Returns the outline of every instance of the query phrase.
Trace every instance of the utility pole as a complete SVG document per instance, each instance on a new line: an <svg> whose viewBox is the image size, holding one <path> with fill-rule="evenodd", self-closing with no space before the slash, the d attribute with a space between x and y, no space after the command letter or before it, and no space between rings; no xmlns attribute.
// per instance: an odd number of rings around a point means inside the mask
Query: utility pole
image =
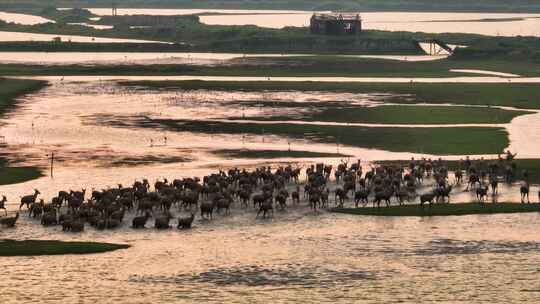
<svg viewBox="0 0 540 304"><path fill-rule="evenodd" d="M51 152L50 159L50 175L51 179L54 178L54 174L53 176L54 170L54 152Z"/></svg>

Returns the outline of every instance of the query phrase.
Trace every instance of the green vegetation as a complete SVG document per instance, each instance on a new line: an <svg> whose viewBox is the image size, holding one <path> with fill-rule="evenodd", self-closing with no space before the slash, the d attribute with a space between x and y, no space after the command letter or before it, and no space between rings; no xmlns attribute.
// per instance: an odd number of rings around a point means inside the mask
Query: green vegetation
<svg viewBox="0 0 540 304"><path fill-rule="evenodd" d="M0 157L0 185L5 185L21 183L39 178L43 176L43 175L39 169L35 167L11 167L5 160Z"/></svg>
<svg viewBox="0 0 540 304"><path fill-rule="evenodd" d="M0 65L0 75L18 76L29 75L151 75L220 76L286 77L444 77L475 76L474 74L450 72L451 69L478 69L517 74L523 76L540 76L540 65L528 63L505 63L501 61L471 61L445 60L414 62L408 62L384 59L340 57L336 56L314 56L312 57L284 57L262 58L237 58L220 65L161 64L149 65L127 65L123 64L103 66L98 65L92 66L81 64L57 66L16 64L8 64ZM78 50L76 43L70 50L74 51ZM408 84L408 88L415 87ZM95 48L100 51L99 46ZM269 86L271 82L264 85Z"/></svg>
<svg viewBox="0 0 540 304"><path fill-rule="evenodd" d="M514 118L518 116L531 113L523 111L510 111L494 108L472 107L423 106L401 106L397 105L370 107L350 106L341 106L328 107L323 104L311 107L307 107L302 103L295 103L294 107L302 111L300 115L278 116L271 116L267 117L257 116L240 117L232 119L238 119L268 121L282 121L293 120L331 122L350 123L397 124L482 124L487 123L491 124L508 123ZM271 103L276 107L280 107L280 103Z"/></svg>
<svg viewBox="0 0 540 304"><path fill-rule="evenodd" d="M469 60L473 61L482 60L494 60L510 62L519 64L520 60L523 63L538 64L540 61L540 38L532 37L479 37L473 40L469 43L467 48L460 48L456 50L452 57L454 60Z"/></svg>
<svg viewBox="0 0 540 304"><path fill-rule="evenodd" d="M514 161L516 164L518 168L527 170L529 175L529 181L532 183L536 184L540 184L540 160L538 159L519 159Z"/></svg>
<svg viewBox="0 0 540 304"><path fill-rule="evenodd" d="M508 106L531 109L540 109L540 84L512 83L391 83L365 83L300 82L255 81L251 82L229 81L125 81L118 83L121 85L160 89L158 88L174 89L197 90L252 91L315 91L361 93L385 94L378 96L382 101L397 103L427 103L434 104L449 103L465 105L477 105Z"/></svg>
<svg viewBox="0 0 540 304"><path fill-rule="evenodd" d="M69 242L46 240L27 240L23 241L11 240L0 240L0 256L6 257L15 256L33 256L54 255L77 254L85 254L102 253L122 249L126 249L130 247L129 245L103 243L83 242Z"/></svg>
<svg viewBox="0 0 540 304"><path fill-rule="evenodd" d="M505 17L501 18L492 18L472 19L451 20L435 20L425 21L428 22L451 23L458 22L501 22L522 21L528 19L524 17L511 17L503 18Z"/></svg>
<svg viewBox="0 0 540 304"><path fill-rule="evenodd" d="M520 62L516 60L511 62L503 59L466 59L462 57L428 61L403 61L383 59L331 56L318 55L318 56L274 57L260 58L254 57L238 59L234 62L236 70L242 68L242 74L246 75L277 76L303 76L370 77L453 77L460 76L460 74L449 70L456 69L483 70L516 74L522 76L540 76L540 62L533 62L525 60ZM468 72L466 76L472 76Z"/></svg>
<svg viewBox="0 0 540 304"><path fill-rule="evenodd" d="M16 106L16 98L29 93L34 92L46 86L47 82L42 81L15 79L0 79L0 116L4 114ZM0 152L0 185L20 183L35 179L41 177L42 175L39 169L34 167L10 167L10 165L5 158L3 158Z"/></svg>
<svg viewBox="0 0 540 304"><path fill-rule="evenodd" d="M155 16L139 15L137 16L119 16L112 18L104 17L100 24L113 25L113 29L96 29L81 25L68 25L64 23L51 23L32 25L25 25L0 22L0 31L6 31L57 34L115 38L140 39L152 41L165 41L183 45L187 51L200 52L269 53L333 53L356 54L423 54L422 50L412 36L396 33L373 31L365 31L355 37L345 36L312 35L307 28L290 28L278 29L262 28L254 26L235 26L207 25L199 22L199 17L194 15L178 16ZM89 20L85 23L95 23Z"/></svg>
<svg viewBox="0 0 540 304"><path fill-rule="evenodd" d="M282 123L265 124L224 122L216 121L156 120L148 119L140 122L140 126L155 127L163 127L180 132L192 132L210 134L222 134L275 135L330 144L339 143L343 145L365 148L379 149L396 152L412 152L445 155L496 154L503 151L509 144L506 130L499 128L466 128L462 127L452 128L374 128L347 126L317 125L309 125Z"/></svg>
<svg viewBox="0 0 540 304"><path fill-rule="evenodd" d="M229 149L225 150L216 150L211 152L215 154L225 158L232 159L240 158L249 159L263 159L286 158L332 158L349 157L349 155L334 153L310 152L311 151L281 150L245 150L247 149L240 150Z"/></svg>
<svg viewBox="0 0 540 304"><path fill-rule="evenodd" d="M311 35L306 27L289 27L282 29L261 28L254 26L230 26L201 24L197 15L155 16L146 15L124 16L105 16L97 22L88 19L93 15L88 11L80 9L60 11L50 7L54 4L47 1L47 5L37 5L31 0L28 4L0 3L0 9L32 12L59 22L33 25L23 25L0 22L0 30L9 31L91 36L96 37L124 38L174 42L180 44L186 51L201 51L251 53L289 53L346 54L423 54L417 42L429 39L436 39L452 44L467 45L468 49L457 49L454 59L484 61L488 58L505 61L510 59L525 71L534 71L527 64L539 65L540 59L540 39L535 37L492 37L459 33L447 34L439 34L403 32L394 32L367 30L354 37L344 36ZM113 29L99 29L78 25L67 25L71 21L93 24L113 25ZM424 0L415 0L406 2L420 10L433 1ZM250 5L244 1L235 5L233 1L226 4L246 8ZM478 6L462 3L455 8L470 8ZM437 0L436 10L445 9ZM363 2L360 12L370 6ZM502 20L483 19L484 22L494 22ZM540 9L540 4L534 6L527 2L527 7L536 7ZM224 3L205 3L209 5L224 5ZM194 5L182 3L188 8ZM362 2L376 0L355 0ZM258 3L257 8L261 8L262 3ZM33 45L40 48L44 45ZM386 0L392 2L401 0ZM95 3L88 6L94 7ZM279 8L285 9L286 5Z"/></svg>
<svg viewBox="0 0 540 304"><path fill-rule="evenodd" d="M37 13L38 15L62 24L71 23L83 23L87 22L90 18L95 16L89 11L84 9L77 8L66 10L59 10L54 7L47 7Z"/></svg>
<svg viewBox="0 0 540 304"><path fill-rule="evenodd" d="M431 206L427 205L423 207L419 205L412 205L396 206L376 208L336 208L331 210L334 212L358 215L375 216L457 216L481 214L521 213L536 212L540 212L540 204L497 203L495 204L489 203L484 204L474 203L465 203L461 204L435 204Z"/></svg>
<svg viewBox="0 0 540 304"><path fill-rule="evenodd" d="M93 15L88 11L79 9L60 11L49 6L37 7L30 5L12 5L22 11L26 8L35 13L58 21L54 23L32 25L24 25L0 22L0 30L9 31L89 36L96 37L139 39L180 43L182 50L198 52L206 51L219 52L252 53L304 53L329 54L424 54L417 42L429 39L436 39L450 44L467 45L467 48L458 49L452 58L462 60L472 60L476 68L486 69L482 65L488 57L496 62L487 64L488 67L498 66L502 68L508 65L496 63L501 60L507 63L510 58L517 66L513 69L531 73L537 69L540 62L540 39L535 37L492 37L459 33L445 34L434 34L418 32L393 32L369 30L363 31L357 36L340 36L312 35L306 27L289 27L281 29L262 28L254 26L231 26L202 24L197 15L156 16L145 15L125 16L105 16L97 22L88 19ZM80 25L67 25L71 21L93 24L112 25L113 29L97 29ZM34 51L43 50L44 44L33 44ZM420 64L420 68L429 68L429 64ZM495 22L500 20L482 19L486 22ZM155 45L155 50L159 52L159 47ZM4 4L8 11L10 5ZM59 48L53 45L52 50ZM248 6L243 2L243 8Z"/></svg>
<svg viewBox="0 0 540 304"><path fill-rule="evenodd" d="M98 65L94 66L86 65L67 65L57 66L53 65L49 66L42 65L0 64L0 75L9 76L39 76L56 75L60 76L87 75L111 76L130 75L187 75L204 73L205 68L198 68L187 65Z"/></svg>
<svg viewBox="0 0 540 304"><path fill-rule="evenodd" d="M4 114L15 106L16 100L20 96L40 90L48 84L44 81L33 80L11 79L0 78L0 115Z"/></svg>
<svg viewBox="0 0 540 304"><path fill-rule="evenodd" d="M0 52L88 52L86 53L95 52L168 52L186 52L190 50L189 46L178 44L148 43L122 43L118 42L108 43L65 42L27 41L21 42L0 42Z"/></svg>
<svg viewBox="0 0 540 304"><path fill-rule="evenodd" d="M120 7L157 8L208 8L231 9L278 9L325 10L348 10L371 11L444 11L455 12L459 11L510 12L540 12L540 4L530 0L514 0L510 6L507 2L496 0L478 0L473 2L466 0L444 0L440 1L426 0L327 0L323 1L315 0L199 0L195 1L189 0L115 0ZM103 7L108 8L112 5L110 0L50 0L46 1L38 0L5 0L0 4L0 8L23 9L29 10L41 8L51 5L58 7Z"/></svg>

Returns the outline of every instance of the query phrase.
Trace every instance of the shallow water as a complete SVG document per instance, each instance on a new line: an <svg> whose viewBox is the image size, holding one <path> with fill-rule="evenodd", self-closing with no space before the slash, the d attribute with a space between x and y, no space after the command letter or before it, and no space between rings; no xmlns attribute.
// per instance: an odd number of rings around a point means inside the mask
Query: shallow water
<svg viewBox="0 0 540 304"><path fill-rule="evenodd" d="M496 36L540 36L540 14L487 13L408 12L360 12L365 29L396 31L427 32L432 33L466 33ZM124 15L149 14L154 15L183 15L208 13L212 15L201 15L201 21L206 24L229 25L255 25L272 28L282 28L288 26L308 26L313 12L282 10L230 10L208 9L127 9L119 8L117 14ZM111 10L103 8L89 8L92 13L103 16L111 14ZM29 17L24 16L14 19L15 22L25 22ZM481 20L492 20L487 22Z"/></svg>
<svg viewBox="0 0 540 304"><path fill-rule="evenodd" d="M488 301L493 303L534 302L539 300L536 264L540 248L536 231L540 218L537 214L420 218L388 218L360 217L322 213L314 214L302 208L293 208L284 213L277 212L272 220L256 220L253 212L233 211L233 216L219 216L212 222L196 222L194 230L187 232L172 231L159 232L152 230L136 231L123 227L115 231L99 232L89 229L81 235L62 234L57 228L43 228L24 219L17 230L0 230L2 237L105 241L132 244L130 249L100 255L2 258L0 264L3 270L0 285L4 304L38 301L42 303L104 302L125 303L180 303L196 301L215 303L231 303L266 302L271 298L273 303L300 302L351 303L356 301L379 303L434 301L453 302Z"/></svg>
<svg viewBox="0 0 540 304"><path fill-rule="evenodd" d="M81 23L67 23L70 25L79 25L87 27L89 27L100 30L107 30L112 29L115 27L111 25L99 25L95 24Z"/></svg>
<svg viewBox="0 0 540 304"><path fill-rule="evenodd" d="M134 90L115 86L113 82L65 82L57 82L38 93L26 96L20 106L0 122L0 135L4 136L9 152L19 156L24 156L26 164L38 165L48 168L50 152L55 152L54 180L46 178L23 184L0 187L0 192L7 193L9 197L19 197L38 187L45 197L50 198L60 189L97 188L114 186L118 183L131 184L134 179L186 176L199 176L218 169L234 166L255 166L259 163L322 161L318 159L265 159L255 160L243 159L225 160L210 152L217 149L264 149L287 150L290 142L292 150L320 152L338 152L360 158L365 161L385 159L408 159L412 156L421 157L410 153L396 153L331 144L317 144L302 140L293 140L271 135L218 135L183 132L165 132L158 128L145 128L136 123L140 118L165 119L196 119L218 120L242 116L287 114L291 109L277 105L281 102L316 103L335 102L365 106L373 106L381 103L386 95L312 92L234 92L206 91ZM538 112L516 118L510 125L495 125L509 129L511 144L510 148L522 157L540 157L537 142L522 134L532 134L539 126ZM258 107L260 101L275 102L276 107ZM340 159L330 159L325 161L337 163ZM374 127L386 125L369 125Z"/></svg>
<svg viewBox="0 0 540 304"><path fill-rule="evenodd" d="M266 14L270 13L277 14L287 14L310 13L305 11L283 10L239 10L217 9L161 9L145 8L141 9L131 8L117 8L117 15L160 15L164 16L171 15L187 15L207 13L216 14ZM102 16L111 15L111 9L103 8L85 8L94 14Z"/></svg>
<svg viewBox="0 0 540 304"><path fill-rule="evenodd" d="M34 25L38 24L51 22L54 23L54 21L38 16L26 14L9 13L5 12L0 12L0 20L10 23L16 23L26 25Z"/></svg>
<svg viewBox="0 0 540 304"><path fill-rule="evenodd" d="M47 34L42 34L22 32L12 32L0 31L0 42L15 41L52 41L54 38L59 37L64 41L78 42L97 43L161 43L156 41L137 40L131 39L107 38L92 37L86 36L67 35Z"/></svg>
<svg viewBox="0 0 540 304"><path fill-rule="evenodd" d="M130 184L137 178L149 177L153 179L165 176L188 176L205 174L218 168L239 165L254 166L258 163L271 160L224 160L208 152L213 149L227 149L256 148L287 150L288 139L271 136L239 136L164 132L158 129L139 127L131 123L139 117L188 119L195 117L211 119L238 116L242 111L240 101L275 100L295 100L299 102L319 102L332 101L338 98L344 102L369 105L378 102L381 97L362 94L304 93L296 92L264 92L256 93L201 91L135 91L119 88L110 82L73 83L65 81L55 83L39 93L27 96L19 109L8 115L0 132L13 153L25 155L27 163L48 166L47 154L56 151L55 180L43 179L25 184L0 188L14 197L25 193L35 185L48 197L62 188L69 187L78 188L82 185L99 188L120 183ZM360 155L365 159L388 158L406 159L410 154L344 147L339 147L341 153ZM299 140L291 143L292 149L326 152L336 152L336 145L317 145ZM135 157L142 161L151 155L158 159L144 166L119 166L113 164L126 162L126 158ZM246 106L245 115L259 114L262 109ZM180 163L167 161L170 157L187 158L189 162ZM110 125L108 121L127 123L129 127L120 128ZM279 161L302 161L285 159Z"/></svg>
<svg viewBox="0 0 540 304"><path fill-rule="evenodd" d="M98 255L0 258L2 303L186 303L195 301L208 303L299 302L327 303L455 302L515 303L540 301L537 265L540 249L537 232L540 228L540 214L523 214L420 218L376 218L311 212L304 207L292 207L285 212L277 212L271 220L255 220L255 212L234 209L231 216L218 216L210 222L197 219L193 231L132 231L127 223L118 230L99 232L89 228L83 234L64 234L57 228L45 228L23 216L16 229L0 229L0 238L80 240L126 243L133 246L129 249ZM27 183L0 187L0 192L10 198L9 211L16 209L16 198L38 187L46 200L62 189L99 188L132 183L134 179L200 175L232 165L257 166L260 160L223 160L208 152L209 148L258 148L287 149L287 141L281 138L248 138L244 143L241 137L164 133L156 130L136 128L114 128L97 122L96 118L111 116L130 118L139 115L169 118L223 118L241 112L237 104L227 105L230 100L242 101L266 100L308 102L338 101L366 105L377 105L381 96L311 92L268 92L252 93L203 91L187 92L120 90L108 81L75 83L67 81L88 79L67 77L39 93L26 96L21 106L0 122L0 131L13 153L27 156L27 163L46 165L48 152L55 151L59 160L55 166L55 179L47 177ZM512 149L524 157L539 157L540 113L518 117L508 125ZM339 147L341 153L351 154L366 160L411 158L412 154ZM294 149L336 153L336 146L297 141L292 144ZM516 188L502 185L499 201L519 200ZM150 155L157 159L146 165L116 166L111 164L129 159L146 160ZM471 201L473 193L457 188L452 202ZM506 81L499 78L471 78L464 81ZM245 109L247 115L259 113L260 109ZM168 139L166 146L162 141L165 135ZM153 148L149 144L150 139L155 140ZM172 156L174 163L165 163Z"/></svg>
<svg viewBox="0 0 540 304"><path fill-rule="evenodd" d="M515 14L493 13L451 13L429 12L368 12L359 14L363 20L363 28L375 30L400 31L437 33L467 33L494 36L540 36L540 14ZM272 28L282 28L288 26L300 27L309 25L312 13L297 13L299 14L279 15L272 14L244 16L234 15L223 15L201 16L201 21L206 24L221 25L255 25ZM509 18L519 18L515 20L491 22L481 22L482 19L506 19Z"/></svg>
<svg viewBox="0 0 540 304"><path fill-rule="evenodd" d="M520 77L520 75L509 73L482 70L470 69L452 69L449 71L459 73L461 73L482 74L487 75L505 77Z"/></svg>
<svg viewBox="0 0 540 304"><path fill-rule="evenodd" d="M283 57L312 56L308 54L249 54L227 53L152 53L148 52L142 53L131 52L127 53L117 53L61 52L1 52L0 63L55 64L74 64L83 63L99 65L104 65L113 64L117 65L124 64L138 64L142 65L165 64L208 64L212 65L221 64L232 64L230 60L248 57L273 57L278 58ZM446 58L448 56L412 55L407 56L391 55L334 55L339 57L354 58L368 58L407 61L427 61L438 60Z"/></svg>
<svg viewBox="0 0 540 304"><path fill-rule="evenodd" d="M2 304L34 302L47 303L179 303L201 301L210 303L297 302L316 302L347 303L356 302L483 301L495 303L539 301L536 265L540 252L537 231L540 227L540 214L526 214L422 218L393 218L361 217L310 211L302 205L282 212L277 211L272 219L256 219L253 209L243 210L235 206L230 216L218 215L211 222L197 218L192 231L135 231L129 228L132 212L120 229L102 232L89 228L82 234L62 233L59 227L42 228L37 221L28 219L25 211L16 229L0 229L0 238L79 240L123 243L133 245L129 249L104 254L83 256L15 257L0 259ZM8 196L10 213L17 208L17 198L38 188L47 201L61 189L101 188L118 184L130 185L134 179L193 176L236 165L252 167L267 161L315 161L338 162L340 159L282 160L224 160L210 153L209 148L260 148L287 149L287 142L279 138L248 138L244 144L240 137L166 133L137 127L117 128L98 123L97 118L134 116L215 118L238 114L238 102L263 100L309 102L335 101L370 106L380 104L381 96L365 94L341 94L314 92L286 92L134 91L118 88L111 82L76 82L58 82L38 93L26 96L19 107L1 121L0 134L5 136L9 149L17 155L27 155L26 163L46 165L48 152L55 151L58 161L55 165L54 178L45 177L26 183L0 187L0 193ZM412 154L340 147L340 152L354 155L365 160L410 158ZM293 143L293 149L335 152L335 146L298 141ZM519 201L518 188L501 185L499 201ZM133 158L143 159L150 155L158 159L145 165L115 166L113 162ZM510 136L521 133L520 127L528 120L530 131L540 120L534 115L521 116ZM473 192L464 192L461 185L452 197L453 202L472 201ZM521 148L518 153L535 149L526 147L520 138L514 138ZM165 163L165 158L184 157L184 162ZM247 107L246 114L258 114L261 109ZM419 192L429 191L430 181ZM169 138L166 146L161 140L165 134ZM148 139L156 139L154 147L149 146Z"/></svg>

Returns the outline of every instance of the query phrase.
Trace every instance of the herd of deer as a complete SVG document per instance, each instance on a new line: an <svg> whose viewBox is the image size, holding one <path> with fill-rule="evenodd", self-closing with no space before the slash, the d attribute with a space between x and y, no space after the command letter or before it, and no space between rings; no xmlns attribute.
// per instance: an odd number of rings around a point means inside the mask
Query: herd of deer
<svg viewBox="0 0 540 304"><path fill-rule="evenodd" d="M269 167L261 167L252 171L235 169L206 176L201 180L197 178L188 178L156 181L152 188L147 180L137 181L130 187L119 186L111 189L95 190L87 196L86 191L61 191L48 203L38 198L41 193L36 189L33 194L21 197L19 210L26 205L29 217L37 219L45 226L62 225L62 231L81 232L87 223L99 230L117 228L123 224L126 213L132 213L132 229L145 228L149 219L153 217L155 229L170 229L174 210L188 214L177 218L177 229L190 229L196 217L194 210L200 210L200 218L211 220L215 213L228 215L235 203L246 209L252 201L257 216L265 218L273 214L275 207L285 211L290 200L293 205L300 205L302 198L312 210L330 207L329 195L334 192L334 205L342 208L352 192L355 207L367 207L370 197L374 207L380 207L381 203L391 206L393 200L401 205L419 196L419 204L449 203L451 193L455 185L463 183L464 173L468 178L466 191L474 188L479 202L485 202L490 186L493 196L497 195L500 175L508 182L515 181L517 168L512 162L495 162L488 164L482 160L478 161L465 160L459 164L459 168L454 171L454 183L449 183L449 171L443 160L432 161L424 159L416 161L412 159L408 165L381 165L370 169L364 173L359 161L350 165L344 161L334 169L332 165L319 164L308 167L305 171L306 180L303 186L303 194L300 185L301 168L294 168L290 165L273 170ZM13 228L19 218L19 212L13 217L8 217L5 205L7 198L3 195L0 206L7 215L0 219L0 225ZM523 172L524 180L520 188L522 203L529 202L529 191L528 174ZM435 182L431 190L420 195L416 194L426 178L432 178Z"/></svg>

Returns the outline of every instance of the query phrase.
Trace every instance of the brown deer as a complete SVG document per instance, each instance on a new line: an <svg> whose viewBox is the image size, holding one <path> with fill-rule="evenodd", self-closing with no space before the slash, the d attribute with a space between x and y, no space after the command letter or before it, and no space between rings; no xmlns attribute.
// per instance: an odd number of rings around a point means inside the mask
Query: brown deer
<svg viewBox="0 0 540 304"><path fill-rule="evenodd" d="M14 227L19 217L19 212L17 212L15 217L12 217L0 219L0 225L5 226L10 228Z"/></svg>
<svg viewBox="0 0 540 304"><path fill-rule="evenodd" d="M33 195L29 195L21 197L21 202L19 210L23 207L22 206L26 205L29 210L30 206L30 205L35 203L37 198L37 197L40 193L36 188L35 191Z"/></svg>
<svg viewBox="0 0 540 304"><path fill-rule="evenodd" d="M3 209L5 212L6 217L7 215L7 211L5 205L5 204L7 201L7 200L6 196L2 196L2 200L0 202L0 209Z"/></svg>

